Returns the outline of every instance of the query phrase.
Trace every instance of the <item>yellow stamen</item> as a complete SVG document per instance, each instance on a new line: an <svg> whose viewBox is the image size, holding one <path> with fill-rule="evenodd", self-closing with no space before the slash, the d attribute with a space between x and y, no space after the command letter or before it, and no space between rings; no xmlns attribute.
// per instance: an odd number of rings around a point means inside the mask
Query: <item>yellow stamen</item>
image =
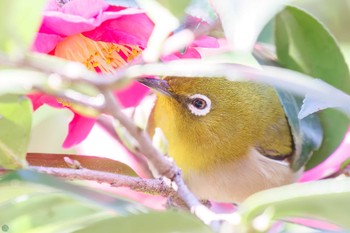
<svg viewBox="0 0 350 233"><path fill-rule="evenodd" d="M62 104L63 107L71 107L71 103L68 101L62 98L58 98L56 99L58 103Z"/></svg>
<svg viewBox="0 0 350 233"><path fill-rule="evenodd" d="M141 48L139 46L131 45L124 44L124 45L91 40L81 34L77 34L66 38L64 40L57 44L55 51L55 55L68 60L80 62L86 66L90 70L105 73L113 72L116 69L121 67L125 65L137 56L142 52ZM63 105L69 107L72 105L68 101L58 98L57 101Z"/></svg>
<svg viewBox="0 0 350 233"><path fill-rule="evenodd" d="M95 67L99 69L98 71L112 72L116 69L126 64L141 53L142 49L138 46L130 45L123 45L117 44L98 41L94 41L80 34L72 36L66 38L57 45L55 52L56 56L64 58L68 60L77 61L85 64L88 68L92 70L96 70Z"/></svg>

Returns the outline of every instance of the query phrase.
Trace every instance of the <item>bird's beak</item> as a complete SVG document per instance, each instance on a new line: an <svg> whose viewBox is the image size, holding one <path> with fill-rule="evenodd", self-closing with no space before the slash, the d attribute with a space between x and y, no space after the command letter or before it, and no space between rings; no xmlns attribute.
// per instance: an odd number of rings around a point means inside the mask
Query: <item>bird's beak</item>
<svg viewBox="0 0 350 233"><path fill-rule="evenodd" d="M138 78L137 81L148 87L153 89L154 90L158 91L158 92L168 96L173 96L173 95L169 89L170 89L168 82L166 80L153 78Z"/></svg>

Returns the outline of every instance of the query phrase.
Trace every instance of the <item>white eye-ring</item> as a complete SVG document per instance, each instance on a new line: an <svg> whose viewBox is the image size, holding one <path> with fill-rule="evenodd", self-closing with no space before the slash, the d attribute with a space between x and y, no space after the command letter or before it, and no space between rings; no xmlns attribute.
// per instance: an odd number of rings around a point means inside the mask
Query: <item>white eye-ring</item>
<svg viewBox="0 0 350 233"><path fill-rule="evenodd" d="M207 96L200 94L195 94L189 97L190 101L188 104L188 107L192 114L196 115L197 116L204 116L208 114L210 112L211 108L211 101Z"/></svg>

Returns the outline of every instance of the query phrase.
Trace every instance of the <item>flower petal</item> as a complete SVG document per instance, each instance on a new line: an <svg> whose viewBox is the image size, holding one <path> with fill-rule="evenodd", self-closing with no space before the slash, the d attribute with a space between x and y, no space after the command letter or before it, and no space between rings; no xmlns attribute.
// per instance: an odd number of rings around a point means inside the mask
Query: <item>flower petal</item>
<svg viewBox="0 0 350 233"><path fill-rule="evenodd" d="M42 33L38 33L34 42L33 47L32 45L32 50L37 52L44 53L49 53L54 50L58 42L59 43L62 39L62 37L58 35L52 34Z"/></svg>
<svg viewBox="0 0 350 233"><path fill-rule="evenodd" d="M149 38L153 29L154 25L150 19L146 15L140 11L133 10L128 12L126 10L119 12L125 14L117 19L109 20L103 23L92 31L86 32L82 34L91 39L98 41L110 42L118 44L123 44L138 45L144 48L146 47Z"/></svg>
<svg viewBox="0 0 350 233"><path fill-rule="evenodd" d="M346 160L350 158L349 154L350 148L350 128L344 140L334 153L328 157L325 161L313 168L303 173L303 175L300 179L299 181L302 182L321 179L330 175L338 171L342 163Z"/></svg>
<svg viewBox="0 0 350 233"><path fill-rule="evenodd" d="M199 36L201 37L197 37L196 40L193 41L192 46L194 47L211 48L217 48L219 47L219 43L217 39L213 37L207 36Z"/></svg>
<svg viewBox="0 0 350 233"><path fill-rule="evenodd" d="M107 9L110 6L103 0L73 0L75 1L70 1L64 5L63 4L62 11L63 12L67 14L76 15L87 19L96 17L97 16L103 11Z"/></svg>
<svg viewBox="0 0 350 233"><path fill-rule="evenodd" d="M76 0L69 3L75 3L72 5L72 9L68 9L58 11L56 10L48 10L43 13L44 16L42 24L39 32L44 33L51 34L55 34L63 36L68 36L77 34L93 30L104 22L110 20L114 21L123 16L138 15L143 15L144 18L150 21L144 14L142 10L136 9L126 9L122 7L110 7L106 8L107 4L102 1L89 0L93 6L93 9L88 12L81 15L77 14L86 9L87 1L81 0ZM140 24L140 25L135 27L141 29L141 27L144 26L142 21L132 21L128 25L132 24L132 26L127 32L131 30L132 31L134 26ZM142 34L144 31L138 32L134 30L134 32ZM98 3L101 3L100 8L98 8ZM142 20L137 18L132 20ZM140 34L139 37L143 37ZM149 27L146 28L148 31ZM138 22L137 24L134 23Z"/></svg>
<svg viewBox="0 0 350 233"><path fill-rule="evenodd" d="M30 94L26 96L31 100L33 107L33 109L34 111L44 104L47 104L52 107L59 108L63 108L62 104L58 103L57 99L54 97L43 94Z"/></svg>
<svg viewBox="0 0 350 233"><path fill-rule="evenodd" d="M188 47L184 53L178 52L166 56L161 58L162 61L167 62L180 59L189 58L195 59L198 58L198 59L202 57L201 56L199 52L194 48L192 47Z"/></svg>
<svg viewBox="0 0 350 233"><path fill-rule="evenodd" d="M124 89L120 90L117 91L115 95L118 99L120 103L123 107L130 107L138 105L141 100L149 93L149 88L146 87L137 82L133 82L131 85Z"/></svg>
<svg viewBox="0 0 350 233"><path fill-rule="evenodd" d="M96 119L82 116L75 114L72 120L69 124L69 131L67 136L63 144L63 148L69 148L83 141L88 135L96 121Z"/></svg>

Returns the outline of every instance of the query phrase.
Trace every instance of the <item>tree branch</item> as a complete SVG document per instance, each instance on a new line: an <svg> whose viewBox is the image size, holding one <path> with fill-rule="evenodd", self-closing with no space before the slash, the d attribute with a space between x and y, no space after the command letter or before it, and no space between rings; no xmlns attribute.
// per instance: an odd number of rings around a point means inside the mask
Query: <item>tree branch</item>
<svg viewBox="0 0 350 233"><path fill-rule="evenodd" d="M69 179L85 180L94 181L101 183L108 183L112 187L128 187L133 190L154 195L160 195L164 197L168 197L175 194L171 187L168 186L164 180L160 179L145 179L137 177L133 177L129 176L112 173L93 170L88 169L84 168L78 169L64 168L44 167L34 166L29 167L39 172Z"/></svg>
<svg viewBox="0 0 350 233"><path fill-rule="evenodd" d="M111 115L121 123L138 142L140 151L147 157L153 167L157 169L158 173L174 182L177 185L175 190L179 196L186 204L194 214L206 224L212 225L215 230L218 230L220 225L219 221L222 220L220 216L211 211L200 202L188 188L185 184L182 178L180 169L166 157L160 153L157 149L153 147L152 143L147 133L136 125L133 121L122 112L113 95L109 90L102 90L102 94L104 95L106 102L106 108L104 112Z"/></svg>

